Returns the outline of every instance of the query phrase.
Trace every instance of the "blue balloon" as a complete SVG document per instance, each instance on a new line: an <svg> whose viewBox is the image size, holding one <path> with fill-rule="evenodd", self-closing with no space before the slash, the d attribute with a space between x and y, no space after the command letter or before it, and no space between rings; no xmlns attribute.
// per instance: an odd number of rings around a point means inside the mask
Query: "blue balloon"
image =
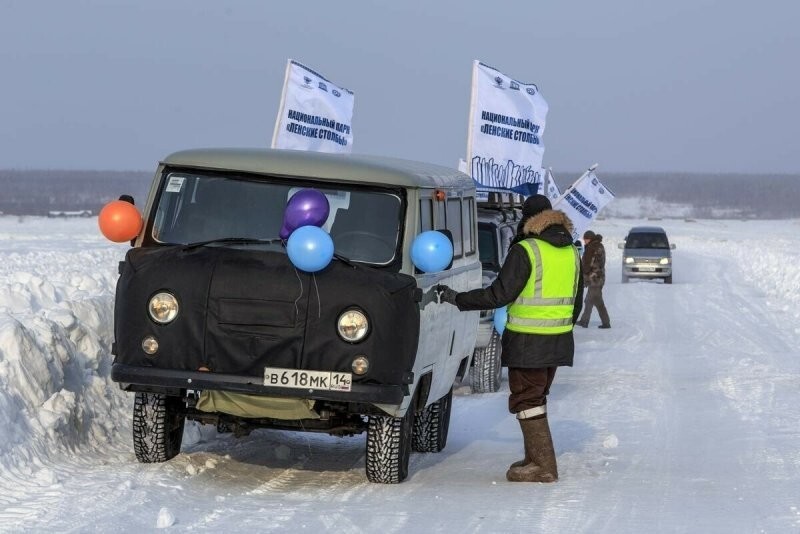
<svg viewBox="0 0 800 534"><path fill-rule="evenodd" d="M442 271L452 262L453 254L453 247L449 237L438 231L433 230L420 233L412 242L411 253L411 257L412 261L417 268L425 273Z"/></svg>
<svg viewBox="0 0 800 534"><path fill-rule="evenodd" d="M333 257L334 245L330 235L322 229L316 226L301 226L293 231L289 237L286 246L287 253L292 264L300 270L313 273L325 268L330 262Z"/></svg>
<svg viewBox="0 0 800 534"><path fill-rule="evenodd" d="M496 331L502 336L508 319L507 307L504 306L495 310L493 319L493 323Z"/></svg>

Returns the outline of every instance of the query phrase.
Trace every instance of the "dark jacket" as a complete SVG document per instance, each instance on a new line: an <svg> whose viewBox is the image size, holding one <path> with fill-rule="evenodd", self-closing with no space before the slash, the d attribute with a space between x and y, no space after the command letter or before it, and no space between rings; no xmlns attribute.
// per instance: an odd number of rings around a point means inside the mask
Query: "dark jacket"
<svg viewBox="0 0 800 534"><path fill-rule="evenodd" d="M535 368L558 366L572 366L574 353L573 331L561 334L550 335L517 333L505 328L502 338L502 362L506 367ZM532 272L532 267L526 251L521 245L513 245L510 250L498 276L489 287L460 293L455 297L459 310L472 310L495 309L512 303L523 290ZM528 219L524 226L525 236L543 240L556 247L572 247L572 223L562 211L546 210ZM578 285L573 312L573 325L581 313L583 286L582 277L578 276Z"/></svg>
<svg viewBox="0 0 800 534"><path fill-rule="evenodd" d="M603 287L605 280L605 250L602 241L602 236L597 234L586 246L582 260L582 271L585 285L593 287Z"/></svg>

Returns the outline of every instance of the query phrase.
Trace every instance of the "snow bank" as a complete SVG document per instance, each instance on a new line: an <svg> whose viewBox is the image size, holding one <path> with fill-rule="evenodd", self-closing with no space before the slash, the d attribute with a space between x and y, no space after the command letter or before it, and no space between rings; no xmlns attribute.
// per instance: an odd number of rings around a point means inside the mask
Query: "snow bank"
<svg viewBox="0 0 800 534"><path fill-rule="evenodd" d="M129 400L109 378L113 317L113 297L117 265L124 255L125 247L107 244L99 235L95 220L55 221L45 219L0 217L0 390L0 467L9 468L38 461L55 454L85 446L101 446L119 438L120 428L129 425Z"/></svg>

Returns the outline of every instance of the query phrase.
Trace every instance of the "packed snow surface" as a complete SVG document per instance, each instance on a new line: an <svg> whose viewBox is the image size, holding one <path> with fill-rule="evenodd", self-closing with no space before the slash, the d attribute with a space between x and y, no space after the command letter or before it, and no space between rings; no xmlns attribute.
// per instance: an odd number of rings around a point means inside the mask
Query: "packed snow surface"
<svg viewBox="0 0 800 534"><path fill-rule="evenodd" d="M340 439L326 435L261 430L239 439L208 426L187 424L182 452L169 463L137 464L131 445L132 394L124 393L110 379L113 303L118 264L128 246L104 242L93 219L0 218L0 532L142 532L159 530L235 532L611 532L800 532L800 254L797 247L800 221L600 220L592 228L605 237L608 282L603 293L613 322L611 330L598 330L596 314L588 329L577 329L575 367L560 368L550 395L549 412L561 479L555 484L508 483L503 476L508 465L522 457L522 441L517 423L507 411L507 383L496 394L470 394L467 384L456 389L448 446L439 454L413 454L408 481L397 485L368 484L364 472L364 435ZM620 283L621 241L630 225L663 225L674 244L674 283L644 282Z"/></svg>

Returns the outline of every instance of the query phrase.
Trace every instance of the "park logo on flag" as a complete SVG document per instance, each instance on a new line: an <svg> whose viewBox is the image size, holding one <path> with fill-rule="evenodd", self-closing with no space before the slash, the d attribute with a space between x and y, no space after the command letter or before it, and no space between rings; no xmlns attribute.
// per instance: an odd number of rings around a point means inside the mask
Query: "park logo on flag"
<svg viewBox="0 0 800 534"><path fill-rule="evenodd" d="M351 153L353 138L351 125L353 112L354 94L347 89L338 86L302 64L290 59L287 65L285 80L271 147L278 148L335 153Z"/></svg>
<svg viewBox="0 0 800 534"><path fill-rule="evenodd" d="M479 190L500 191L512 191L525 195L534 194L542 190L544 174L541 167L544 150L542 139L548 106L535 84L521 83L476 60L473 65L472 87L467 155L468 170Z"/></svg>

